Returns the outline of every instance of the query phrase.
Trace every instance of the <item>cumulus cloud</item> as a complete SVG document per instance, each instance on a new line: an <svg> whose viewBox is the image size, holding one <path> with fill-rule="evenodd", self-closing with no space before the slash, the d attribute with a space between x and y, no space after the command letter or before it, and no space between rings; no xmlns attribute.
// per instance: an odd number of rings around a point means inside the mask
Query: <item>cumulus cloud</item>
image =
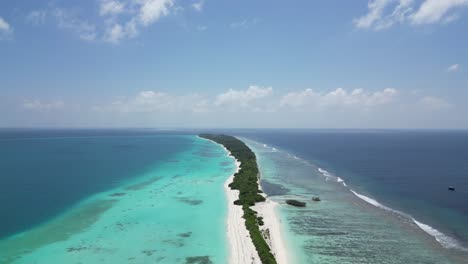
<svg viewBox="0 0 468 264"><path fill-rule="evenodd" d="M139 16L141 21L144 25L148 25L155 22L156 21L163 16L165 16L169 14L169 12L170 8L174 5L174 1L172 0L140 0L139 3L141 5L140 8Z"/></svg>
<svg viewBox="0 0 468 264"><path fill-rule="evenodd" d="M353 20L355 28L380 30L388 28L396 24L408 22L413 25L431 24L438 23L449 23L457 19L459 16L451 12L458 8L468 5L468 0L426 0L422 1L408 0L370 0L368 3L368 13L360 17Z"/></svg>
<svg viewBox="0 0 468 264"><path fill-rule="evenodd" d="M4 35L10 34L14 31L13 30L9 23L6 22L1 16L0 19L0 40L3 34Z"/></svg>
<svg viewBox="0 0 468 264"><path fill-rule="evenodd" d="M189 114L196 114L200 117L213 118L236 113L242 113L250 115L275 117L268 114L273 112L279 116L285 117L292 113L304 116L314 115L339 116L345 113L351 116L358 116L362 115L378 117L379 113L392 113L396 111L411 112L415 110L436 111L451 107L450 103L441 98L420 94L412 94L398 91L392 88L371 91L363 89L348 90L340 88L329 91L308 89L283 93L273 93L273 87L252 86L245 89L230 89L211 96L196 94L183 94L179 95L155 90L142 91L132 96L115 99L106 104L95 106L93 110L102 113L121 113L130 115L147 114L159 115L164 113L179 117ZM37 108L48 108L41 105L48 105L41 102L31 101L28 108L34 108L37 104L42 106Z"/></svg>
<svg viewBox="0 0 468 264"><path fill-rule="evenodd" d="M22 105L23 108L29 110L46 111L63 109L65 107L65 103L64 102L60 100L48 102L42 102L41 100L35 99L33 100L25 100Z"/></svg>
<svg viewBox="0 0 468 264"><path fill-rule="evenodd" d="M459 64L454 64L450 66L445 70L448 72L455 72L459 70L460 66Z"/></svg>
<svg viewBox="0 0 468 264"><path fill-rule="evenodd" d="M391 88L387 88L380 91L368 92L362 89L355 89L349 92L341 88L328 92L317 92L311 89L307 89L303 91L289 93L283 96L280 102L280 106L287 107L291 107L297 109L318 109L328 107L352 107L352 106L368 108L374 106L387 104L393 101L398 93L396 89Z"/></svg>
<svg viewBox="0 0 468 264"><path fill-rule="evenodd" d="M220 94L217 96L214 104L217 106L222 107L233 110L236 109L243 109L251 107L256 111L260 110L259 106L253 106L252 103L267 97L271 95L273 91L273 87L261 87L253 85L249 87L245 90L235 90L231 89L224 93Z"/></svg>

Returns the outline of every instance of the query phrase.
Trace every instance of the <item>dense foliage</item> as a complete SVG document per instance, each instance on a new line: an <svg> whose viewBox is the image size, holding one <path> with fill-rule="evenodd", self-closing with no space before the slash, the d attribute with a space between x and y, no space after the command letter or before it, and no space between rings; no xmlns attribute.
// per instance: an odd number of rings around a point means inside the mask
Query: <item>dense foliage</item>
<svg viewBox="0 0 468 264"><path fill-rule="evenodd" d="M264 197L260 195L261 191L258 185L258 178L259 172L255 155L247 145L233 136L223 135L201 134L200 137L211 140L222 145L231 152L232 155L241 163L239 172L234 175L234 181L228 186L232 189L239 190L239 199L234 202L237 205L242 206L244 214L245 224L255 247L263 264L275 264L277 263L273 254L272 254L269 246L263 237L259 227L259 225L263 225L263 220L261 217L257 217L257 212L249 208L257 202L265 201Z"/></svg>

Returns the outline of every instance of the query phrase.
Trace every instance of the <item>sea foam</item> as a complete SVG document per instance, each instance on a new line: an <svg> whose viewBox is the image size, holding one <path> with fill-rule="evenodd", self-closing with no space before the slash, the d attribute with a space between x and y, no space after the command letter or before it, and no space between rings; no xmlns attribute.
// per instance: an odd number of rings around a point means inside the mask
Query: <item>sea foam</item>
<svg viewBox="0 0 468 264"><path fill-rule="evenodd" d="M458 241L455 240L455 239L444 234L438 230L430 226L417 221L413 218L412 217L413 222L426 233L434 237L443 247L448 248L453 248L468 252L468 248L465 248L460 245Z"/></svg>
<svg viewBox="0 0 468 264"><path fill-rule="evenodd" d="M376 200L356 192L348 187L345 181L341 178L333 175L329 172L322 168L316 169L324 176L326 180L332 179L346 187L357 197L366 202L374 206L385 210L395 214L402 219L406 219L411 224L410 220L411 221L418 226L418 227L429 235L435 238L438 243L445 248L452 248L468 252L468 248L461 246L459 242L455 239L445 234L430 226L423 223L419 222L409 215L405 213L391 208L380 203ZM265 144L263 145L266 149L269 146ZM296 156L292 156L296 159L300 159ZM275 151L277 149L271 148Z"/></svg>
<svg viewBox="0 0 468 264"><path fill-rule="evenodd" d="M350 190L354 195L368 203L382 209L393 212L399 212L388 207L384 205L383 205L376 200L366 196L358 193L350 189Z"/></svg>
<svg viewBox="0 0 468 264"><path fill-rule="evenodd" d="M318 168L318 170L321 174L325 176L327 181L331 178L331 179L335 179L337 183L341 183L343 186L347 187L347 185L343 179L337 176L332 175L332 174L325 170L321 168Z"/></svg>
<svg viewBox="0 0 468 264"><path fill-rule="evenodd" d="M400 211L395 210L380 203L376 200L366 196L358 193L350 189L350 190L354 195L368 203L376 207L395 213L403 217L410 218L418 227L431 236L435 238L437 242L445 248L453 248L468 252L468 249L461 246L459 242L455 239L426 224L419 222L412 217Z"/></svg>

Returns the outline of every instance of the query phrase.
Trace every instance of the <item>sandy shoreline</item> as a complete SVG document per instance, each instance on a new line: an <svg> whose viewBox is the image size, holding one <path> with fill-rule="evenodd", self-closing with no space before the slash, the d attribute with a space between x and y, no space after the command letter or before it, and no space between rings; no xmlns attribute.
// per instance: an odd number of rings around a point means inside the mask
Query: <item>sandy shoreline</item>
<svg viewBox="0 0 468 264"><path fill-rule="evenodd" d="M241 207L233 204L233 202L238 199L239 191L230 189L228 185L233 181L234 177L232 174L226 181L224 186L228 202L227 233L230 249L229 264L235 264L245 263L262 264L248 231L245 226L245 221L242 217L243 211ZM264 225L260 227L262 233L270 233L266 236L266 240L270 247L276 259L279 264L284 264L288 263L285 246L281 236L280 223L275 211L275 207L279 204L267 198L265 202L258 203L252 208L259 213L257 214L263 217L264 221ZM240 168L240 162L235 160L236 166L236 173ZM228 150L225 148L229 156L235 159Z"/></svg>
<svg viewBox="0 0 468 264"><path fill-rule="evenodd" d="M261 203L257 203L252 209L258 212L258 216L263 217L264 221L264 225L259 228L264 232L267 231L269 234L269 239L267 236L266 240L275 256L277 263L281 264L285 264L290 263L288 260L287 253L281 233L280 220L276 214L275 209L278 204L270 199L266 198L266 201Z"/></svg>

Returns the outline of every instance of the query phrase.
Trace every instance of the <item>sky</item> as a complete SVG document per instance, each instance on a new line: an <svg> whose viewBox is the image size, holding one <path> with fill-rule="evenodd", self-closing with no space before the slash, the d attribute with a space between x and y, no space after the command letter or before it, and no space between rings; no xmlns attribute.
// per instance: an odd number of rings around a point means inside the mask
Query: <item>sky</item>
<svg viewBox="0 0 468 264"><path fill-rule="evenodd" d="M292 1L258 0L55 0L48 1L0 1L0 127L64 127L249 128L403 128L468 129L468 0L302 0Z"/></svg>

